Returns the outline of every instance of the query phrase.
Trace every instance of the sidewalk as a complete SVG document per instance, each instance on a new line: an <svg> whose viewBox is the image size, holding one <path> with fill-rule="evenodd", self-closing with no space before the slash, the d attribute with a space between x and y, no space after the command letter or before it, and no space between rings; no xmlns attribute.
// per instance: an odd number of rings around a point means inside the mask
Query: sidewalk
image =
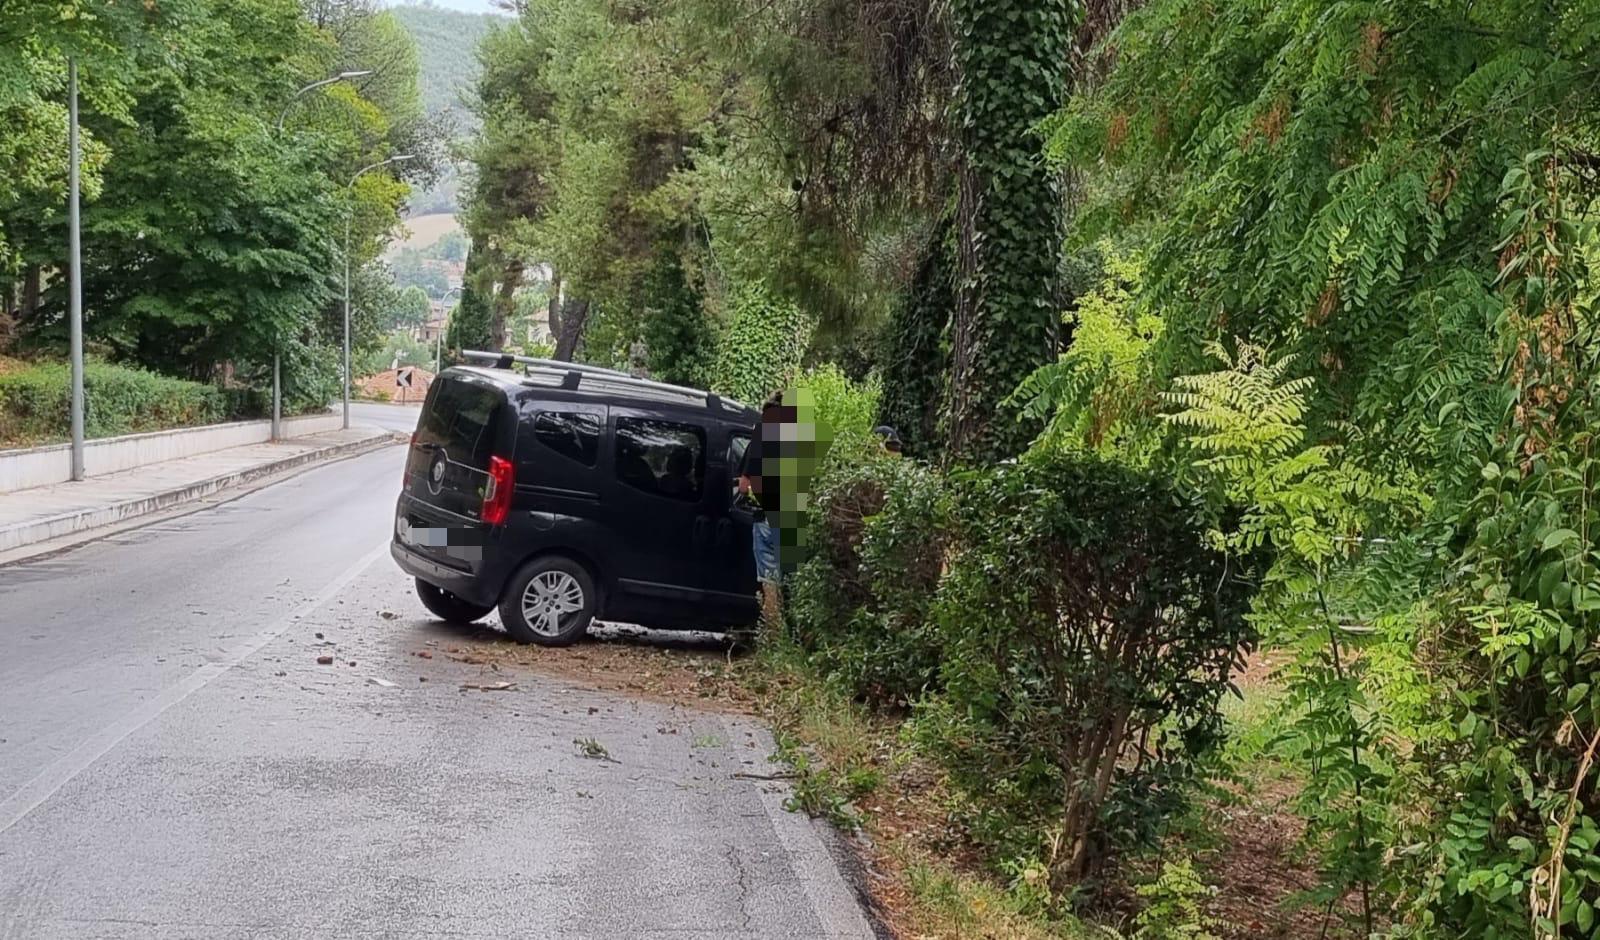
<svg viewBox="0 0 1600 940"><path fill-rule="evenodd" d="M141 467L73 483L63 483L0 494L0 554L32 544L112 524L202 498L223 489L321 460L368 450L395 440L394 432L375 428L351 428L265 444L253 444Z"/></svg>

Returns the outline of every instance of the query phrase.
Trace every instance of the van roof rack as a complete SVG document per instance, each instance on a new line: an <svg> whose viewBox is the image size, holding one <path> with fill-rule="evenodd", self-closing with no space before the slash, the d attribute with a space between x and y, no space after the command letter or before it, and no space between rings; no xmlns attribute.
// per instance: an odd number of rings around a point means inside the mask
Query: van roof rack
<svg viewBox="0 0 1600 940"><path fill-rule="evenodd" d="M561 387L575 390L586 376L596 380L683 394L704 400L708 408L715 410L741 411L746 407L742 403L724 399L715 393L690 387L641 378L622 371L598 366L490 351L465 350L461 353L466 359L491 361L494 368L510 370L515 363L550 371L564 373Z"/></svg>

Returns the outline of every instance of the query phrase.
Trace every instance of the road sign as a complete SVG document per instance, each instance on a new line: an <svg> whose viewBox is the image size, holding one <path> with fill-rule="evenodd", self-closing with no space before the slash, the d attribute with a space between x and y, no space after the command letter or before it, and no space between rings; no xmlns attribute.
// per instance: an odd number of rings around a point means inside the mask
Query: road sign
<svg viewBox="0 0 1600 940"><path fill-rule="evenodd" d="M405 388L413 387L413 367L407 367L396 372L396 387Z"/></svg>

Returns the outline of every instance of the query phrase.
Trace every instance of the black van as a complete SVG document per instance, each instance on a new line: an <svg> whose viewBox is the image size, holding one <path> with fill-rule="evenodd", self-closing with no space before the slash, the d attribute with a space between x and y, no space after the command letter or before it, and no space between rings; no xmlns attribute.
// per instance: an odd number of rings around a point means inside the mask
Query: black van
<svg viewBox="0 0 1600 940"><path fill-rule="evenodd" d="M422 605L446 621L465 623L483 617L497 605L508 633L520 640L551 646L573 644L596 617L664 628L727 629L750 625L759 615L748 522L732 505L736 469L758 413L706 391L654 382L595 367L488 353L466 354L490 365L449 367L432 382L410 444L390 552L402 569L414 576Z"/></svg>

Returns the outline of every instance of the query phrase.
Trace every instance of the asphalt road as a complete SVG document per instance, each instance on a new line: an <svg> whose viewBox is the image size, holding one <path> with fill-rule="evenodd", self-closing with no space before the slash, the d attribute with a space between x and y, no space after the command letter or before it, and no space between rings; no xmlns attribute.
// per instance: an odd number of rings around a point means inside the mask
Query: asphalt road
<svg viewBox="0 0 1600 940"><path fill-rule="evenodd" d="M229 503L112 536L56 556L0 569L0 938L194 937L857 938L873 935L829 829L784 809L780 783L733 775L769 773L770 737L748 719L635 701L522 674L510 691L464 690L481 668L411 654L452 631L424 614L385 548L402 449L388 449L317 468ZM574 741L598 741L607 757L587 757Z"/></svg>
<svg viewBox="0 0 1600 940"><path fill-rule="evenodd" d="M420 404L404 405L351 401L351 423L356 426L376 427L408 434L415 430L420 409Z"/></svg>

